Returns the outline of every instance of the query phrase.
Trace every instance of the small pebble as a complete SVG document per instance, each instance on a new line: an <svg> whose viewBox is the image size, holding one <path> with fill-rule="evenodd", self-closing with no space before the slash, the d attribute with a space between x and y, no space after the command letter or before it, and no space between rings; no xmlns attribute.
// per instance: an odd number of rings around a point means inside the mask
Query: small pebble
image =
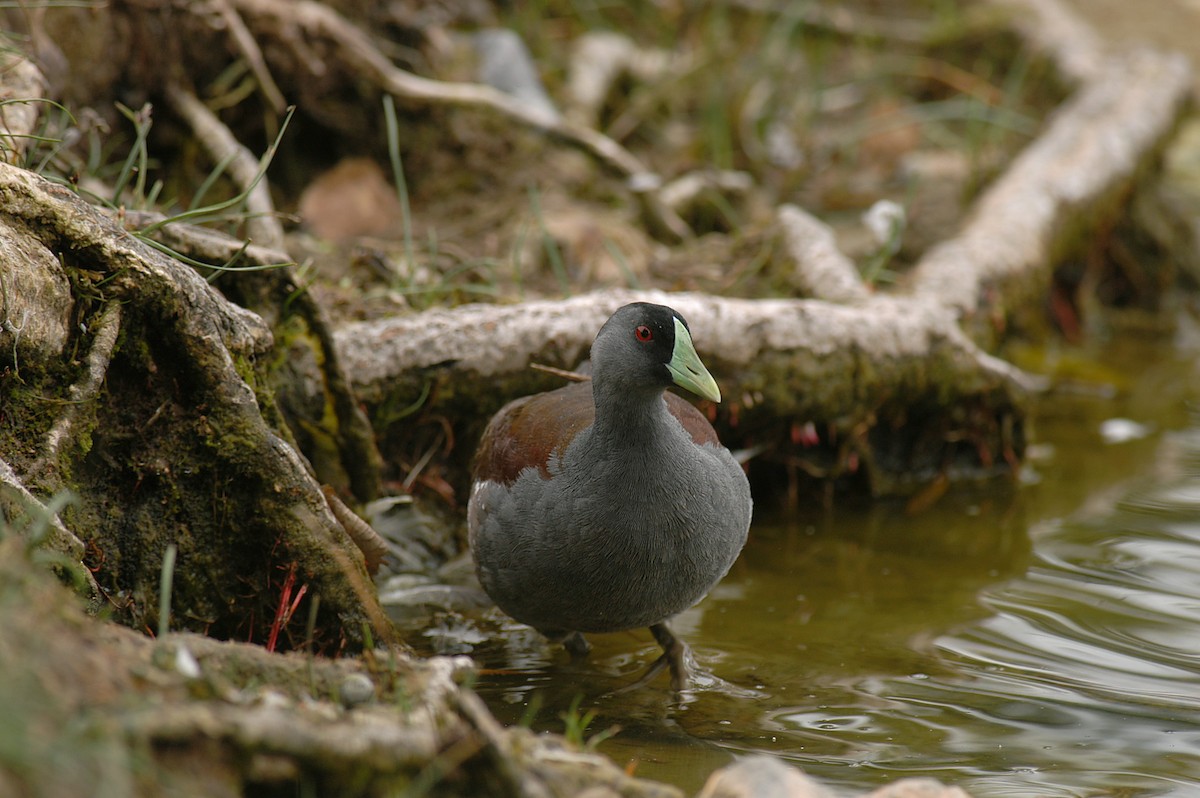
<svg viewBox="0 0 1200 798"><path fill-rule="evenodd" d="M1148 426L1126 418L1110 418L1100 424L1100 435L1107 444L1118 444L1140 439L1149 435L1152 431Z"/></svg>
<svg viewBox="0 0 1200 798"><path fill-rule="evenodd" d="M198 679L202 674L199 663L187 648L183 646L179 646L175 652L175 668L177 672L189 679Z"/></svg>
<svg viewBox="0 0 1200 798"><path fill-rule="evenodd" d="M351 708L371 702L375 699L375 686L369 677L360 673L353 673L344 678L339 687L339 692L342 703L346 708Z"/></svg>

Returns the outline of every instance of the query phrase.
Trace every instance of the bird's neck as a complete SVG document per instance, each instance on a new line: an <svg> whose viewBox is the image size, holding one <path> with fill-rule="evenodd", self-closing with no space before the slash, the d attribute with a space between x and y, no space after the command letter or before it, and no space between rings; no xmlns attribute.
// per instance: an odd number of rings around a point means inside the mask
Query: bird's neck
<svg viewBox="0 0 1200 798"><path fill-rule="evenodd" d="M593 434L596 443L610 449L655 447L673 440L681 432L665 404L663 388L615 392L594 391L595 417L593 424Z"/></svg>

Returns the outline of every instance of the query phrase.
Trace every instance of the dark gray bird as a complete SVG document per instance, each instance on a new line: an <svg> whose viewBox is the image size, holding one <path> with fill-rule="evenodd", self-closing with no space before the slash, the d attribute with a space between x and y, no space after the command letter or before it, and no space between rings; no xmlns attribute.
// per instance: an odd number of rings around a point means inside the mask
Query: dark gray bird
<svg viewBox="0 0 1200 798"><path fill-rule="evenodd" d="M686 645L673 634L665 621L698 602L729 570L745 543L753 507L746 475L698 409L665 388L674 384L719 403L720 390L696 353L686 321L672 308L639 302L622 307L601 328L591 348L592 380L511 401L489 422L477 454L468 516L470 542L482 586L503 611L581 656L590 648L580 633L601 633L648 627L665 652L631 688L644 684L669 665L674 690L687 686Z"/></svg>

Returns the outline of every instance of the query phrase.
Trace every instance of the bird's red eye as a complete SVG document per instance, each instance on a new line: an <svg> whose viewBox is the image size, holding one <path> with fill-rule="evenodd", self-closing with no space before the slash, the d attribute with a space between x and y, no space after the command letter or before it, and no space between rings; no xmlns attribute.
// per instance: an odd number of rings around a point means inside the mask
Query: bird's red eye
<svg viewBox="0 0 1200 798"><path fill-rule="evenodd" d="M647 325L641 325L636 328L635 333L637 340L644 343L649 342L653 339L653 332Z"/></svg>

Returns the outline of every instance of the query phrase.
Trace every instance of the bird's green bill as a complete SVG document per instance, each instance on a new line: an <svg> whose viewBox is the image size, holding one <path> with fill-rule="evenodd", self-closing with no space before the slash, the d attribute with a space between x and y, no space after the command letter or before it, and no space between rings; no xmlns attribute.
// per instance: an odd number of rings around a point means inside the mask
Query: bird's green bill
<svg viewBox="0 0 1200 798"><path fill-rule="evenodd" d="M715 402L721 402L721 396L719 387L698 356L689 332L680 319L674 318L675 342L671 360L667 365L675 383L705 399Z"/></svg>

